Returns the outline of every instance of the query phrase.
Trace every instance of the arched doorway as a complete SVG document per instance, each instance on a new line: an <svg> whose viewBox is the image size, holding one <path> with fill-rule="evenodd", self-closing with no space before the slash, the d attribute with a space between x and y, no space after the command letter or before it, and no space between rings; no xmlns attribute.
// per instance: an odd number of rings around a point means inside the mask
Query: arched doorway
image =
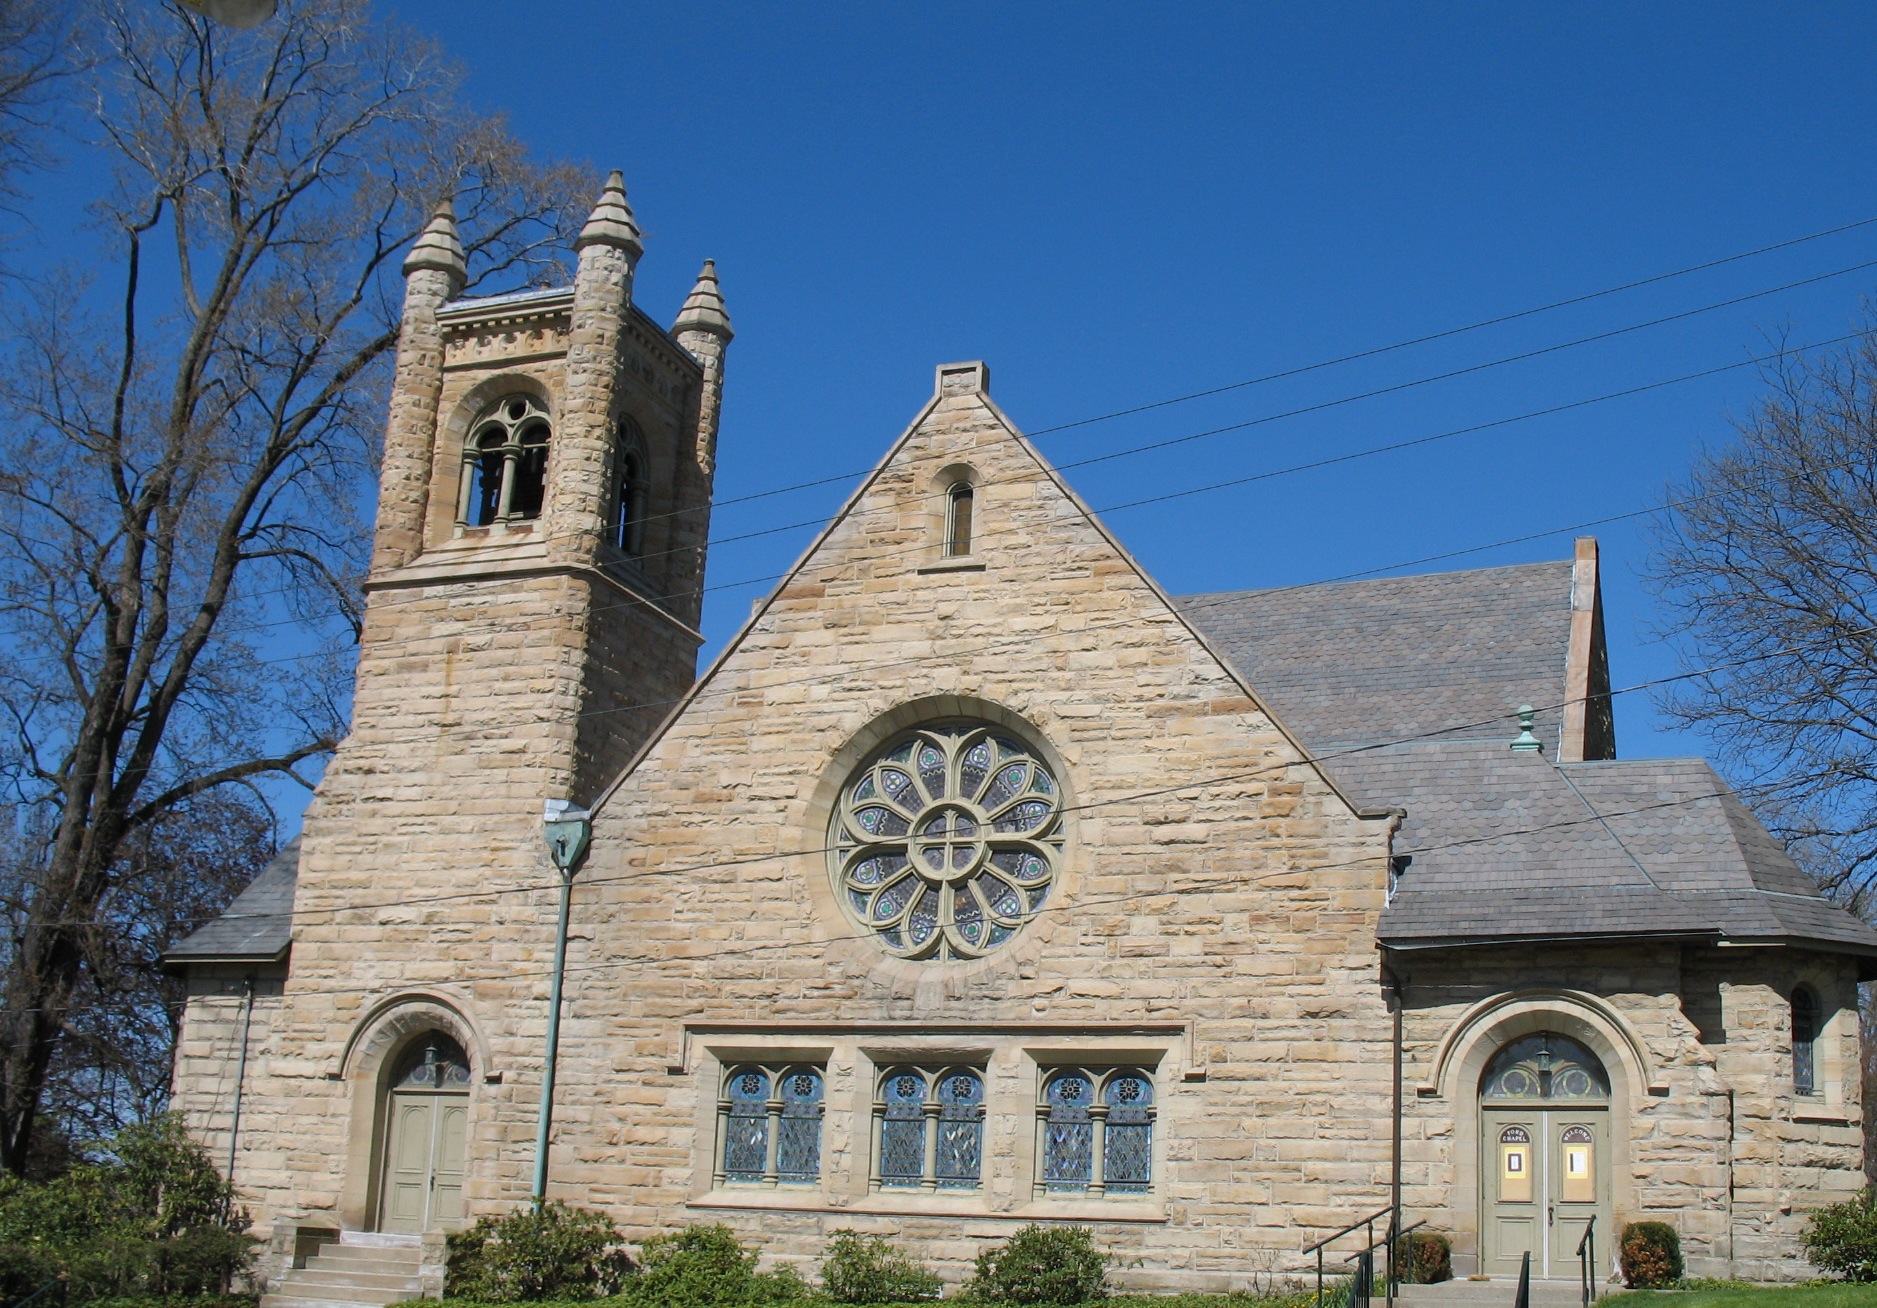
<svg viewBox="0 0 1877 1308"><path fill-rule="evenodd" d="M1480 1082L1481 1260L1485 1273L1515 1275L1529 1250L1533 1276L1575 1275L1577 1246L1593 1215L1605 1249L1610 1229L1610 1083L1602 1062L1583 1044L1555 1032L1540 1032L1516 1038L1493 1055Z"/></svg>
<svg viewBox="0 0 1877 1308"><path fill-rule="evenodd" d="M379 1228L391 1232L419 1233L462 1218L470 1074L469 1061L460 1044L441 1031L419 1034L395 1064L385 1095L383 1169L379 1206Z"/></svg>

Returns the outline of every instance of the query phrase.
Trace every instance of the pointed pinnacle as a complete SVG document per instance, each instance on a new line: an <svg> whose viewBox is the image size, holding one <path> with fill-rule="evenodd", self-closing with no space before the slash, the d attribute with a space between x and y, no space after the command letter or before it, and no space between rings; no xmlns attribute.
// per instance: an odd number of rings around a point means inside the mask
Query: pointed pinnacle
<svg viewBox="0 0 1877 1308"><path fill-rule="evenodd" d="M466 267L456 227L453 200L447 197L438 204L425 228L413 245L401 267L406 276L420 269L431 269L451 274L461 282L466 276Z"/></svg>
<svg viewBox="0 0 1877 1308"><path fill-rule="evenodd" d="M576 250L595 244L612 245L627 251L635 258L643 252L642 235L627 201L621 170L612 170L597 203L575 243Z"/></svg>
<svg viewBox="0 0 1877 1308"><path fill-rule="evenodd" d="M671 328L674 334L686 331L702 331L712 333L727 341L734 335L719 285L713 260L707 259L692 290Z"/></svg>

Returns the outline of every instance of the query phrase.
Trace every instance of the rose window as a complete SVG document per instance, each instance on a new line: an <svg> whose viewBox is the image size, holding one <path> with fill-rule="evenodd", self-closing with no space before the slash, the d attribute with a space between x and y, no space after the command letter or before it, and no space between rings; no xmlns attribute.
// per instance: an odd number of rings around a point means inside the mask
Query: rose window
<svg viewBox="0 0 1877 1308"><path fill-rule="evenodd" d="M1062 846L1059 787L1035 751L1000 729L978 724L924 728L891 742L851 777L843 789L831 841L840 893L849 910L889 950L904 957L946 960L978 957L1008 940L1047 901Z"/></svg>

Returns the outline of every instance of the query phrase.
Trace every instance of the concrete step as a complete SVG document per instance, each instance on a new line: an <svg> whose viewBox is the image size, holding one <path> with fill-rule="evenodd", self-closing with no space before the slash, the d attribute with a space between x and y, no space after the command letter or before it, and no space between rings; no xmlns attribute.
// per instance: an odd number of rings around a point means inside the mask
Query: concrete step
<svg viewBox="0 0 1877 1308"><path fill-rule="evenodd" d="M417 1275L421 1262L421 1252L417 1250L326 1245L308 1260L308 1267L315 1265L338 1270L397 1273L411 1276Z"/></svg>
<svg viewBox="0 0 1877 1308"><path fill-rule="evenodd" d="M416 1288L416 1275L415 1271L396 1270L388 1272L367 1271L310 1265L306 1269L293 1271L290 1280L295 1287L320 1286L356 1287L363 1289L393 1289Z"/></svg>
<svg viewBox="0 0 1877 1308"><path fill-rule="evenodd" d="M410 1301L420 1297L420 1290L414 1286L390 1289L347 1286L332 1286L304 1283L291 1274L281 1282L277 1291L265 1296L263 1300L276 1298L315 1302L326 1308L335 1303L365 1305L381 1308L385 1305Z"/></svg>
<svg viewBox="0 0 1877 1308"><path fill-rule="evenodd" d="M1405 1285L1398 1288L1397 1303L1404 1308L1512 1308L1517 1292L1517 1277L1511 1276L1479 1281L1463 1279L1428 1285ZM1533 1308L1580 1308L1583 1295L1577 1280L1545 1280L1534 1278L1530 1284L1530 1301Z"/></svg>
<svg viewBox="0 0 1877 1308"><path fill-rule="evenodd" d="M339 1243L341 1247L363 1247L420 1249L422 1236L413 1233L375 1232L352 1230L341 1230Z"/></svg>

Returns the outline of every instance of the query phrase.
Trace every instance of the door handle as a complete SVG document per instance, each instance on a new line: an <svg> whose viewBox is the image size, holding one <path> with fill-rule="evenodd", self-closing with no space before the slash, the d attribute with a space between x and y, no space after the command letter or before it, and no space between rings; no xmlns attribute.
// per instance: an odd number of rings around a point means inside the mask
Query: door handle
<svg viewBox="0 0 1877 1308"><path fill-rule="evenodd" d="M1551 1203L1547 1203L1547 1225L1551 1226L1555 1225L1555 1205Z"/></svg>

